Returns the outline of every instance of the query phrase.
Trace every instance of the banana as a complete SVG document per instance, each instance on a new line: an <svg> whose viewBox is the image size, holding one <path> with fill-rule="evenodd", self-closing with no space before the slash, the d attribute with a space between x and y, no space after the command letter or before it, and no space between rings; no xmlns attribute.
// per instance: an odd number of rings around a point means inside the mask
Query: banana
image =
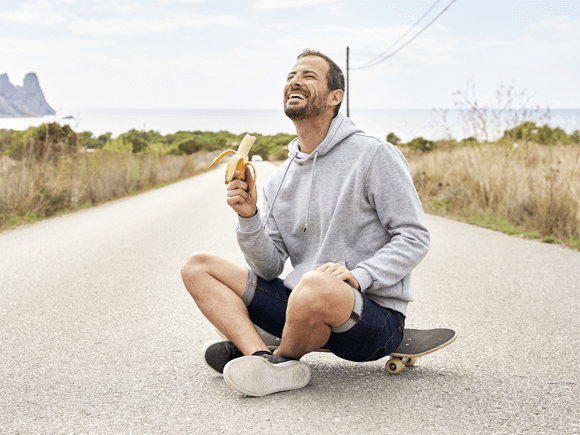
<svg viewBox="0 0 580 435"><path fill-rule="evenodd" d="M234 154L230 159L228 163L225 175L225 184L229 184L233 180L236 169L241 171L240 179L245 181L246 173L246 168L248 165L252 167L254 175L253 183L250 194L251 196L254 191L256 183L256 172L255 168L248 160L248 155L250 150L256 139L255 137L248 134L246 134L239 146L237 152L232 149L226 150L217 157L214 160L209 167L210 168L213 166L226 155L232 153Z"/></svg>

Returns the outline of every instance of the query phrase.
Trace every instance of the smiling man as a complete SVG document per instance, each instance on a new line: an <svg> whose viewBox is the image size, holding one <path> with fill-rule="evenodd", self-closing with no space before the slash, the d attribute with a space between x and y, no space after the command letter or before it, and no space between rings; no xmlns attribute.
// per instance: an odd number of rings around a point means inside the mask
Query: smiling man
<svg viewBox="0 0 580 435"><path fill-rule="evenodd" d="M344 77L339 67L328 57L316 51L304 50L289 73L283 90L285 114L294 122L298 137L289 144L289 157L264 184L262 210L257 209L257 194L248 194L253 179L248 169L245 181L236 178L227 188L227 202L238 215L237 239L248 263L248 268L212 254L203 252L193 253L182 269L183 282L204 316L228 338L206 342L202 351L205 364L223 375L229 386L242 393L257 396L305 387L310 379L310 368L300 357L324 346L339 357L353 361L373 361L392 353L402 339L407 306L412 300L411 271L425 256L429 247L429 236L423 211L412 181L406 160L394 146L364 133L350 119L338 114L344 91ZM272 353L263 342L254 324L281 338L280 346ZM294 268L285 279L279 278L289 257Z"/></svg>

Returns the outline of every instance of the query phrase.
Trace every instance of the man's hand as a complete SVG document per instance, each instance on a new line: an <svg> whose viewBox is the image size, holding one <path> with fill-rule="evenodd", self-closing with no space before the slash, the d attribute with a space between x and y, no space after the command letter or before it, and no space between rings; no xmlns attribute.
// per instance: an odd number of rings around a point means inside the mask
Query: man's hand
<svg viewBox="0 0 580 435"><path fill-rule="evenodd" d="M354 277L350 270L349 270L344 266L334 263L326 263L315 270L330 274L345 282L357 290L361 289L358 282Z"/></svg>
<svg viewBox="0 0 580 435"><path fill-rule="evenodd" d="M234 175L234 178L227 188L227 203L239 215L245 218L253 217L257 211L256 205L257 203L257 188L252 195L248 194L253 184L253 176L249 166L246 166L246 181L239 180L240 173L239 169Z"/></svg>

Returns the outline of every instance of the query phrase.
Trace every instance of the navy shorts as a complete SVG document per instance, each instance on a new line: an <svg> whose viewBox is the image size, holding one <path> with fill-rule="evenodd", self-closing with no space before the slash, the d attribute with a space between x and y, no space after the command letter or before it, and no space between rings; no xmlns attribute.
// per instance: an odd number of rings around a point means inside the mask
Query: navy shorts
<svg viewBox="0 0 580 435"><path fill-rule="evenodd" d="M366 297L366 295L354 289L355 297L355 309L350 319L343 325L333 329L326 347L334 354L344 359L359 362L376 360L388 355L396 349L402 340L404 327L405 317L402 313L383 307ZM247 284L243 298L248 310L252 322L274 336L281 337L286 319L286 310L291 290L285 287L282 279L277 278L272 281L267 281L261 278L249 269Z"/></svg>

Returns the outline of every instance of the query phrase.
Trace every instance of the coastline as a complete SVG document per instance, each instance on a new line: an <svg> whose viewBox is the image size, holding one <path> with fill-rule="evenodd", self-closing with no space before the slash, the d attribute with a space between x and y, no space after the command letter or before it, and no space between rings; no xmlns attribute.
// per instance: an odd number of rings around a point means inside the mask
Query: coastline
<svg viewBox="0 0 580 435"><path fill-rule="evenodd" d="M146 109L59 109L55 115L36 118L0 118L0 129L24 130L45 123L56 122L69 125L76 132L91 131L95 136L110 132L116 137L133 129L140 131L156 131L163 135L183 131L228 131L235 134L250 133L258 133L264 135L274 135L278 133L295 134L294 125L283 113L281 109ZM371 135L385 138L388 133L393 132L405 142L419 136L432 140L440 139L447 133L459 141L468 135L456 109L447 109L447 119L450 129L446 131L442 121L442 114L445 109L353 109L350 116L358 126ZM580 128L580 109L549 109L553 116L549 126L561 128L569 134ZM344 108L341 113L345 114Z"/></svg>

